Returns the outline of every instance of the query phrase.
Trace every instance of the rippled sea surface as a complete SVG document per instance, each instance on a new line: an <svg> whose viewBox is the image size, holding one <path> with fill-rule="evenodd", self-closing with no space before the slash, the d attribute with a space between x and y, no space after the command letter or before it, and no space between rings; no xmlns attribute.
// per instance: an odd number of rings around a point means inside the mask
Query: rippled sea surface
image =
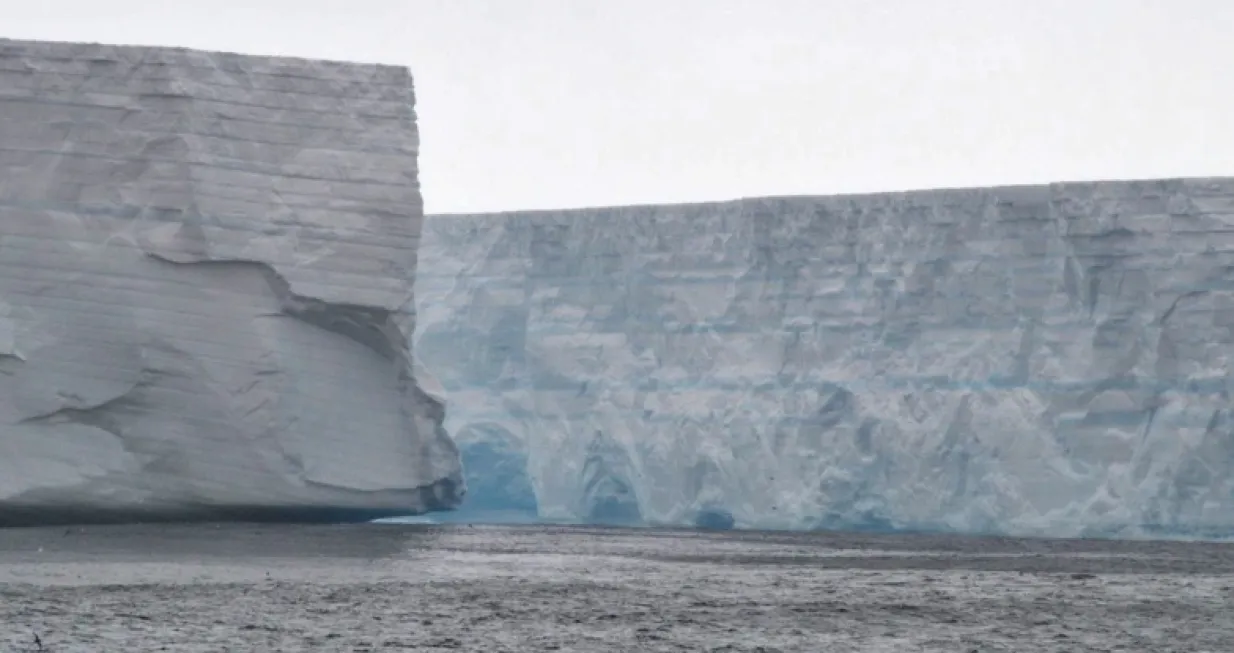
<svg viewBox="0 0 1234 653"><path fill-rule="evenodd" d="M737 533L568 527L365 524L341 526L192 525L0 530L0 651L95 652L166 651L864 651L1068 651L1234 651L1234 546L1218 544L1030 540L921 536Z"/></svg>

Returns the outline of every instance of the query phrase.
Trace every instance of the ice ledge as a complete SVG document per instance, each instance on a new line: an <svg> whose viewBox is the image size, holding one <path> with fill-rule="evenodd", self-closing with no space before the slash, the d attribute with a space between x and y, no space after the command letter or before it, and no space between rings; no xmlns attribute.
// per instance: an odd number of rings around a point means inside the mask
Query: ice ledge
<svg viewBox="0 0 1234 653"><path fill-rule="evenodd" d="M752 198L725 202L430 217L424 231L416 347L449 398L448 424L469 469L500 470L501 484L473 477L469 504L485 511L530 504L538 519L725 526L798 529L932 530L1043 535L1221 535L1234 525L1234 424L1228 400L1234 385L1234 179L1207 178L1096 182L821 197Z"/></svg>
<svg viewBox="0 0 1234 653"><path fill-rule="evenodd" d="M0 166L9 172L0 188L0 523L241 518L283 520L357 518L450 509L465 493L456 447L443 431L444 407L418 386L410 337L414 327L413 286L422 215L411 80L405 69L157 48L0 41Z"/></svg>

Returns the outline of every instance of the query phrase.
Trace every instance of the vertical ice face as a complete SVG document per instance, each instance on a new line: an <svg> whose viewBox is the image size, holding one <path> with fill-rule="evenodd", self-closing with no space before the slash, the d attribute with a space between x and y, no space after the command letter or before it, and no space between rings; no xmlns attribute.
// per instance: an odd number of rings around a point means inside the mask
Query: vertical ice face
<svg viewBox="0 0 1234 653"><path fill-rule="evenodd" d="M1234 531L1234 423L1230 411L1234 349L1234 179L1198 179L1096 183L831 197L750 199L710 204L431 217L426 224L417 340L425 365L438 375L449 401L447 426L469 461L473 451L507 452L506 473L523 466L541 518L789 528L915 528L1045 534L1226 533ZM481 486L472 498L491 506L502 499Z"/></svg>
<svg viewBox="0 0 1234 653"><path fill-rule="evenodd" d="M216 517L345 518L450 508L462 495L459 454L442 428L443 407L420 388L408 342L415 323L412 288L422 219L412 81L405 68L162 49L0 41L0 524L65 520Z"/></svg>

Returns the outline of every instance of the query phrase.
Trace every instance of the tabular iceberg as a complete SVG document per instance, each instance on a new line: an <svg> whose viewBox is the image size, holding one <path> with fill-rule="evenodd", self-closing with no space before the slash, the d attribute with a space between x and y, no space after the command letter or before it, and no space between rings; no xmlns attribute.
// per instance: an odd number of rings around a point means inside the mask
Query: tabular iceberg
<svg viewBox="0 0 1234 653"><path fill-rule="evenodd" d="M1057 535L1230 534L1234 524L1234 179L1186 179L933 191L855 196L746 199L721 203L430 217L426 223L418 281L417 351L449 400L446 427L461 449L471 491L468 506L534 510L541 519L806 529L837 528L915 529Z"/></svg>
<svg viewBox="0 0 1234 653"><path fill-rule="evenodd" d="M415 319L412 293L422 218L411 76L405 68L163 49L0 40L0 524L171 518L347 518L451 508L464 492L457 449L442 428L443 406L419 386L409 342Z"/></svg>

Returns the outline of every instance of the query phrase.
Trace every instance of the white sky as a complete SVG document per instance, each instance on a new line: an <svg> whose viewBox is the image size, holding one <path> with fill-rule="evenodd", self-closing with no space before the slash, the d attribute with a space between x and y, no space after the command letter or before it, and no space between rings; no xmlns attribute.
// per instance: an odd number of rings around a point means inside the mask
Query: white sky
<svg viewBox="0 0 1234 653"><path fill-rule="evenodd" d="M79 0L0 0L0 37L162 45L404 64L416 75L424 196L430 213L724 199L750 195L815 194L1086 179L1234 174L1234 0Z"/></svg>

